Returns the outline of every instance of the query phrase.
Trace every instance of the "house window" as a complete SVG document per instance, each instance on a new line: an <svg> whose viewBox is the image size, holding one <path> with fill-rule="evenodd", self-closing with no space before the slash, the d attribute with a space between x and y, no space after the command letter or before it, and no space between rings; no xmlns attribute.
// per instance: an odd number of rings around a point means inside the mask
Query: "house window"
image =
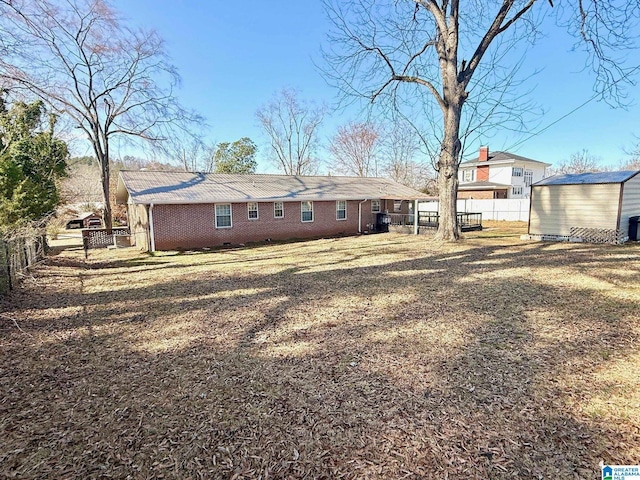
<svg viewBox="0 0 640 480"><path fill-rule="evenodd" d="M524 178L525 186L529 187L532 183L533 173L531 170L525 170L524 174Z"/></svg>
<svg viewBox="0 0 640 480"><path fill-rule="evenodd" d="M474 181L475 171L476 170L470 169L465 169L467 170L463 170L463 181L467 182L471 182Z"/></svg>
<svg viewBox="0 0 640 480"><path fill-rule="evenodd" d="M523 175L523 168L521 167L513 167L512 170L512 176L515 177L522 177Z"/></svg>
<svg viewBox="0 0 640 480"><path fill-rule="evenodd" d="M521 186L513 186L512 189L512 195L515 196L521 196L523 192L523 190Z"/></svg>
<svg viewBox="0 0 640 480"><path fill-rule="evenodd" d="M215 204L215 228L232 228L232 221L231 204Z"/></svg>
<svg viewBox="0 0 640 480"><path fill-rule="evenodd" d="M393 211L396 212L401 212L402 210L402 200L394 200L393 203Z"/></svg>
<svg viewBox="0 0 640 480"><path fill-rule="evenodd" d="M274 202L274 218L283 218L284 216L284 206L283 202Z"/></svg>
<svg viewBox="0 0 640 480"><path fill-rule="evenodd" d="M248 218L250 220L256 220L259 218L258 215L258 203L256 202L248 202L247 204Z"/></svg>
<svg viewBox="0 0 640 480"><path fill-rule="evenodd" d="M309 201L305 201L301 202L301 221L304 222L312 222L313 220L313 202Z"/></svg>
<svg viewBox="0 0 640 480"><path fill-rule="evenodd" d="M380 200L371 200L371 212L373 213L377 213L381 211L381 205Z"/></svg>
<svg viewBox="0 0 640 480"><path fill-rule="evenodd" d="M346 220L346 201L336 201L336 219L339 220Z"/></svg>

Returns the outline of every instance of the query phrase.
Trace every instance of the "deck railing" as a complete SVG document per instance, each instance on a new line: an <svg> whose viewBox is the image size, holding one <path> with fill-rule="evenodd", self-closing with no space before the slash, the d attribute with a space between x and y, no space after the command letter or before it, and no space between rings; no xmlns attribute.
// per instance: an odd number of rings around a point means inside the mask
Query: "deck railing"
<svg viewBox="0 0 640 480"><path fill-rule="evenodd" d="M482 230L482 213L462 213L457 213L458 224L462 231ZM404 214L392 213L387 215L389 221L388 225L394 227L413 227L416 217L414 214ZM428 228L437 228L439 224L439 213L435 211L421 211L418 215L418 226ZM371 225L376 225L376 216L372 215Z"/></svg>
<svg viewBox="0 0 640 480"><path fill-rule="evenodd" d="M482 213L457 213L457 219L459 227L462 231L481 230L482 228ZM439 224L439 213L434 211L420 211L418 218L418 225L421 227L437 228Z"/></svg>
<svg viewBox="0 0 640 480"><path fill-rule="evenodd" d="M389 218L390 216L390 221L389 225L394 226L413 226L415 221L415 215L411 214L402 214L392 213L394 214L388 214Z"/></svg>
<svg viewBox="0 0 640 480"><path fill-rule="evenodd" d="M128 227L115 227L111 229L102 228L100 229L84 229L82 232L85 255L87 254L87 250L91 248L104 248L113 245L117 246L117 237L129 237L130 232Z"/></svg>

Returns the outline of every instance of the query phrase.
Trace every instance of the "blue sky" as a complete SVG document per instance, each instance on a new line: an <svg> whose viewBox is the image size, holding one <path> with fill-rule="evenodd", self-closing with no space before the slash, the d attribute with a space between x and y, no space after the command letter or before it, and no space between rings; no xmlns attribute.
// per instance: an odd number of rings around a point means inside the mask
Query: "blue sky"
<svg viewBox="0 0 640 480"><path fill-rule="evenodd" d="M206 117L210 125L208 137L212 142L233 141L247 135L260 146L258 172L274 171L265 158L267 145L254 113L283 87L297 88L304 99L332 104L336 101L336 91L326 83L315 64L321 64L320 48L325 42L329 26L320 2L313 0L278 0L271 2L248 0L242 2L169 0L116 0L115 5L132 24L156 29L164 39L173 63L178 67L183 81L179 95L183 103ZM615 164L626 157L624 150L632 147L640 133L640 91L634 87L628 91L634 106L628 109L613 109L605 103L594 101L542 133L510 150L514 153L555 164L567 159L572 153L585 149L602 159L604 164ZM584 56L578 52L570 52L572 41L562 29L551 24L545 31L546 36L527 53L527 69L543 69L529 80L525 88L534 88L530 98L546 112L536 124L541 128L558 119L592 97L593 77L584 68ZM333 112L326 120L321 135L326 142L337 126L356 119L357 111ZM484 141L493 151L507 149L525 138L506 131L497 131L493 137ZM635 52L631 63L640 64L640 52ZM477 149L477 144L469 147L468 154Z"/></svg>

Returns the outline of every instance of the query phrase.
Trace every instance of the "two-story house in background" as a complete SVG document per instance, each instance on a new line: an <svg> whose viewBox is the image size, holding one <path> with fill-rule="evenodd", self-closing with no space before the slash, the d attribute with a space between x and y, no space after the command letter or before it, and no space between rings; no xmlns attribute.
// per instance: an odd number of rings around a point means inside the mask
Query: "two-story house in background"
<svg viewBox="0 0 640 480"><path fill-rule="evenodd" d="M458 173L459 177L458 199L470 198L479 199L505 199L510 198L521 199L530 197L531 189L531 184L546 178L548 168L551 164L500 151L490 154L487 145L479 148L479 155L477 159L461 162Z"/></svg>

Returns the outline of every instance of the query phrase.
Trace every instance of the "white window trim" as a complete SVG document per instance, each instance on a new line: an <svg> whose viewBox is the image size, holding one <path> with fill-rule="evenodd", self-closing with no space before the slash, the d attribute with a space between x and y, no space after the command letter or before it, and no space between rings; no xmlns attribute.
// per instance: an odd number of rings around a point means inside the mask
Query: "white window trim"
<svg viewBox="0 0 640 480"><path fill-rule="evenodd" d="M512 195L516 196L520 196L523 195L523 187L521 186L512 186ZM519 192L517 193L516 194L516 189L519 189Z"/></svg>
<svg viewBox="0 0 640 480"><path fill-rule="evenodd" d="M381 212L381 200L377 199L373 199L372 201L371 199L371 212L373 213L377 213ZM378 209L376 210L374 210L374 202L377 202Z"/></svg>
<svg viewBox="0 0 640 480"><path fill-rule="evenodd" d="M524 175L523 175L525 186L528 187L533 183L533 171L531 170L524 170Z"/></svg>
<svg viewBox="0 0 640 480"><path fill-rule="evenodd" d="M228 203L224 203L226 204L214 204L214 208L215 226L216 229L223 229L232 228L233 226L233 213L232 204ZM229 207L229 211L230 225L228 226L219 226L218 223L217 207L220 206L224 206L226 205L230 206Z"/></svg>
<svg viewBox="0 0 640 480"><path fill-rule="evenodd" d="M304 223L312 223L314 220L314 214L313 201L301 201L300 206L301 204L301 222ZM303 203L308 203L310 204L311 220L304 220L303 217L303 213L305 213L302 208Z"/></svg>
<svg viewBox="0 0 640 480"><path fill-rule="evenodd" d="M258 202L247 202L247 218L250 222L251 221L259 220L259 209ZM250 210L249 207L250 204L254 204L256 208L255 207L256 217L254 218L250 217L250 212L254 210Z"/></svg>
<svg viewBox="0 0 640 480"><path fill-rule="evenodd" d="M462 173L462 181L465 182L473 182L475 179L475 170L473 169L464 169Z"/></svg>
<svg viewBox="0 0 640 480"><path fill-rule="evenodd" d="M343 221L347 220L347 201L336 201L336 220L339 221ZM338 212L343 210L341 209L339 209L338 206L340 203L344 203L344 218L339 218L338 216Z"/></svg>
<svg viewBox="0 0 640 480"><path fill-rule="evenodd" d="M394 198L394 202L393 211L396 212L402 212L402 200L395 200ZM398 203L399 208L396 208L396 203Z"/></svg>
<svg viewBox="0 0 640 480"><path fill-rule="evenodd" d="M284 218L284 202L274 202L274 213L273 211L274 218L279 219ZM281 216L277 216L276 213L276 205L279 204L282 206L282 214Z"/></svg>
<svg viewBox="0 0 640 480"><path fill-rule="evenodd" d="M512 177L516 177L520 178L524 176L524 168L522 167L512 167ZM517 170L521 173L518 175L516 175L516 170Z"/></svg>

